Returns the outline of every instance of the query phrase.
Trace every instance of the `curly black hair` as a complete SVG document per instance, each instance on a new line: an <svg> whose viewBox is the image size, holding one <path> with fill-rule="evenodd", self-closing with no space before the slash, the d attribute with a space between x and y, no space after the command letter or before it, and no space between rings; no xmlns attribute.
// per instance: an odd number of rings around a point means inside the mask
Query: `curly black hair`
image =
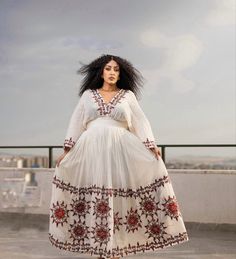
<svg viewBox="0 0 236 259"><path fill-rule="evenodd" d="M108 54L104 54L99 57L90 63L86 65L86 64L81 67L76 73L84 75L79 92L79 96L81 96L85 90L90 89L97 89L102 87L103 83L103 79L101 76L103 72L104 67L109 61L113 60L117 62L119 66L120 73L119 77L121 78L117 82L117 87L121 89L125 89L133 91L135 95L138 95L141 87L143 86L143 77L139 71L127 60L117 56Z"/></svg>

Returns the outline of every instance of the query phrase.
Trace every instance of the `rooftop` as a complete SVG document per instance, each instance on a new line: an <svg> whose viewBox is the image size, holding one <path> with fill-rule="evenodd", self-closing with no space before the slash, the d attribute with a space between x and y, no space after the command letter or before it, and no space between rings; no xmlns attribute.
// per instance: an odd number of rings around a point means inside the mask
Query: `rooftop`
<svg viewBox="0 0 236 259"><path fill-rule="evenodd" d="M6 213L2 212L0 215L0 258L13 259L67 259L78 258L76 259L93 258L89 256L60 250L52 246L48 239L48 215L35 215L15 213ZM185 222L189 238L189 241L175 246L166 248L155 253L140 254L135 256L129 256L130 259L140 258L141 259L160 259L164 258L173 259L211 259L215 258L220 259L230 259L236 258L236 248L235 244L236 236L236 232L235 225L227 224L208 224Z"/></svg>
<svg viewBox="0 0 236 259"><path fill-rule="evenodd" d="M128 257L131 259L137 258L142 259L155 259L158 255L158 259L164 258L173 259L195 259L208 259L215 258L230 259L236 258L236 248L235 244L236 236L236 232L229 232L217 231L190 229L188 231L190 240L188 242L161 250L155 254L151 253L137 255ZM70 259L75 258L80 259L93 257L90 257L60 250L51 246L49 242L47 230L39 230L35 228L23 228L15 230L9 227L2 227L0 229L0 257L8 259L51 259L55 258L60 259Z"/></svg>

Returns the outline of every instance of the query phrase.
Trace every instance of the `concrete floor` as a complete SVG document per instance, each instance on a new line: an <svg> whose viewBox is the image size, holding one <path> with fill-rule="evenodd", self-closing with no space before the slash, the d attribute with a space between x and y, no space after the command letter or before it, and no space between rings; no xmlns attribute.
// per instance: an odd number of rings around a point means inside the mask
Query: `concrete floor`
<svg viewBox="0 0 236 259"><path fill-rule="evenodd" d="M214 258L231 259L236 258L236 233L234 232L203 230L190 230L188 232L190 240L187 242L161 250L159 252L147 254L142 254L134 256L125 257L123 258L136 259L134 258L143 259L152 259L159 258L178 259L182 258L186 259L190 259L194 258L199 259L209 259ZM49 243L47 231L34 228L29 228L13 229L2 225L0 228L0 259L52 259L71 259L76 258L81 259L90 257L60 250L54 247Z"/></svg>

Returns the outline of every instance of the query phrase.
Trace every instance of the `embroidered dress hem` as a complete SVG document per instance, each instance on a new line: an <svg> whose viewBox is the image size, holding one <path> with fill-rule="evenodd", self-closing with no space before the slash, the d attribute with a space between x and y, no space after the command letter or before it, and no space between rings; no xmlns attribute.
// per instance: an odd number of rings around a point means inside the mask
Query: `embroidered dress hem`
<svg viewBox="0 0 236 259"><path fill-rule="evenodd" d="M169 247L186 242L189 240L187 232L183 232L178 235L170 237L170 238L163 241L153 242L142 244L137 243L136 245L128 246L121 248L115 248L111 251L99 251L99 248L96 248L84 245L77 244L65 242L61 242L53 236L54 235L49 234L49 239L52 245L62 250L70 251L71 252L75 252L83 254L87 254L96 257L101 256L99 257L104 257L108 258L113 257L119 256L117 257L131 256L135 254L148 253L152 253L152 252L161 250L165 248Z"/></svg>

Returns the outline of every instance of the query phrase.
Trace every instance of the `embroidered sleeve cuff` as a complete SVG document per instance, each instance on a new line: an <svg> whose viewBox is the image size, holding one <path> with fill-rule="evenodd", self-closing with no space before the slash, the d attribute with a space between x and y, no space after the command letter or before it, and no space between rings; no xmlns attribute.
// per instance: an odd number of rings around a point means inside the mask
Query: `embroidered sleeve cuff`
<svg viewBox="0 0 236 259"><path fill-rule="evenodd" d="M156 147L155 141L151 140L150 141L147 137L146 141L143 141L143 144L148 148L152 148Z"/></svg>
<svg viewBox="0 0 236 259"><path fill-rule="evenodd" d="M64 149L67 148L71 148L75 145L75 141L72 140L72 138L68 139L65 139L64 144Z"/></svg>

